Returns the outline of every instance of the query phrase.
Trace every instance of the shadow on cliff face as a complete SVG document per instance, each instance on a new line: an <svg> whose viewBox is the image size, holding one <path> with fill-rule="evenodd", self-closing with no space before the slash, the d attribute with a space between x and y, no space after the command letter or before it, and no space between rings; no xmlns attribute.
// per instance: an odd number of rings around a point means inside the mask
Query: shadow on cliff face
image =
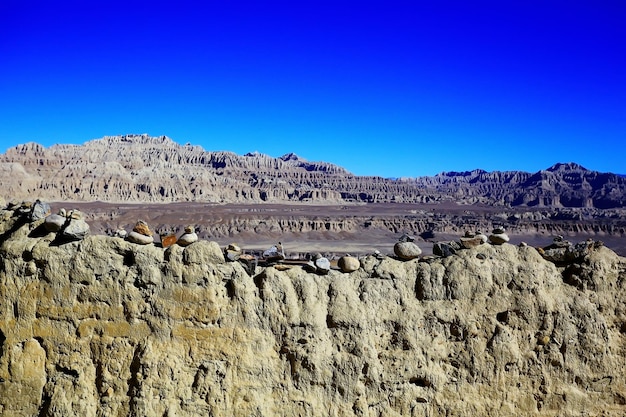
<svg viewBox="0 0 626 417"><path fill-rule="evenodd" d="M6 340L6 337L3 331L0 328L0 357L1 359L4 353L4 344Z"/></svg>
<svg viewBox="0 0 626 417"><path fill-rule="evenodd" d="M0 235L0 246L14 234L18 230L23 226L28 223L26 216L22 215L14 214L12 218L11 217L12 222L11 226L5 232Z"/></svg>

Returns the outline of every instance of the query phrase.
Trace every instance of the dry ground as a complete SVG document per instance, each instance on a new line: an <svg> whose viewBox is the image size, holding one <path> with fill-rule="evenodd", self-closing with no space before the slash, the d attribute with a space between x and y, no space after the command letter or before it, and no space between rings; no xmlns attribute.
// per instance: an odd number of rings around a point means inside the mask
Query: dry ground
<svg viewBox="0 0 626 417"><path fill-rule="evenodd" d="M454 204L352 204L348 205L276 204L230 204L226 205L182 202L178 203L150 204L106 203L99 202L79 203L58 202L50 204L54 212L61 207L78 209L84 212L92 228L92 233L103 234L120 227L130 230L138 219L146 220L154 231L168 225L180 231L187 224L198 225L206 231L219 224L227 224L234 219L241 221L248 219L278 219L295 218L340 220L350 217L363 217L382 218L391 220L430 211L450 217L467 215L468 211L479 217L493 215L508 210L513 214L520 209L505 209L501 207L477 206L462 206ZM218 242L222 246L235 242L248 251L264 250L280 240L288 253L297 254L318 252L340 254L347 253L358 254L371 253L377 250L384 253L392 253L393 246L400 234L390 230L368 229L349 232L333 233L326 231L299 233L287 230L277 232L257 233L253 230L231 231L227 235L206 233L200 237ZM626 237L620 236L575 234L570 232L566 237L573 242L583 241L589 237L599 240L622 256L626 255ZM553 236L529 230L510 235L512 245L523 241L533 246L546 246L552 241ZM439 231L434 227L434 238L425 240L418 238L418 244L426 254L431 253L433 242L459 238L459 234Z"/></svg>

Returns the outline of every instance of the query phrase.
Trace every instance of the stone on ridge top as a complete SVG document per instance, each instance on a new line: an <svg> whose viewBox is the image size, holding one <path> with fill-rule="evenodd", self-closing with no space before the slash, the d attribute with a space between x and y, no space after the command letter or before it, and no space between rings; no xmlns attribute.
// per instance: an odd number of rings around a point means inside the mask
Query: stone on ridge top
<svg viewBox="0 0 626 417"><path fill-rule="evenodd" d="M148 225L145 221L139 219L133 228L133 231L142 235L151 237L153 234Z"/></svg>
<svg viewBox="0 0 626 417"><path fill-rule="evenodd" d="M394 246L394 252L399 259L405 260L409 260L417 258L422 252L418 245L411 241L406 241L404 242L397 242Z"/></svg>

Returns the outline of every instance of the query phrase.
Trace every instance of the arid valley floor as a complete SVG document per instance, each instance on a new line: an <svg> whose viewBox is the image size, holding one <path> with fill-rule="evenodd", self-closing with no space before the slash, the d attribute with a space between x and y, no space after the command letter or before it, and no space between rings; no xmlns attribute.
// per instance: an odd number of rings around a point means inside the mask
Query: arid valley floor
<svg viewBox="0 0 626 417"><path fill-rule="evenodd" d="M513 244L525 243L538 247L550 244L555 236L560 235L575 243L590 238L601 241L622 256L626 254L626 217L623 210L604 211L601 217L586 209L520 208L508 208L479 205L459 205L451 203L433 204L404 204L400 203L321 205L303 203L287 204L228 204L184 203L152 204L85 202L51 202L53 212L61 208L82 210L94 234L110 234L120 227L130 231L137 220L145 220L155 233L155 242L159 241L158 232L169 228L180 234L186 225L194 225L201 238L218 242L221 246L235 242L248 252L259 252L278 242L282 242L288 257L298 257L307 253L344 254L364 254L376 251L391 253L394 244L403 233L414 236L425 254L431 253L433 242L458 239L467 231L480 230L488 234L494 226L505 226Z"/></svg>

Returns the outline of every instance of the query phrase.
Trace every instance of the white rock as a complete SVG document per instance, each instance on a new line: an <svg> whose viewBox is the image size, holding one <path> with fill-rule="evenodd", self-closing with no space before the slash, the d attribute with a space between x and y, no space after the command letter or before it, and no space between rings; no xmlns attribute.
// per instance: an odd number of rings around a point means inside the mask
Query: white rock
<svg viewBox="0 0 626 417"><path fill-rule="evenodd" d="M137 244L146 245L154 242L152 241L154 240L152 236L148 236L133 230L127 235L126 239L131 242Z"/></svg>
<svg viewBox="0 0 626 417"><path fill-rule="evenodd" d="M181 246L187 246L193 243L198 241L198 235L194 232L190 233L185 233L178 238L177 244Z"/></svg>

